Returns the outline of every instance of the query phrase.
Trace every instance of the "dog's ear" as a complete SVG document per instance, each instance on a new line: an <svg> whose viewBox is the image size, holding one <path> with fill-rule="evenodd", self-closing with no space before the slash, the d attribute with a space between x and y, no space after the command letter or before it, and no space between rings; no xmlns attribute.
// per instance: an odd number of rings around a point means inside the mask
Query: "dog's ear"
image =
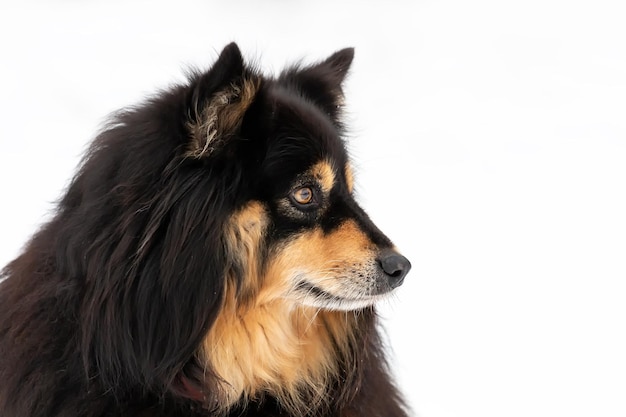
<svg viewBox="0 0 626 417"><path fill-rule="evenodd" d="M354 48L344 48L334 53L324 60L318 63L303 68L298 66L289 69L282 73L279 79L289 84L294 84L305 95L328 114L338 123L338 119L339 111L344 101L343 84L347 76L354 57Z"/></svg>
<svg viewBox="0 0 626 417"><path fill-rule="evenodd" d="M209 71L199 77L193 85L189 111L190 117L188 124L190 141L186 156L199 159L207 156L223 146L229 137L236 135L240 130L242 121L246 111L252 103L260 85L260 77L246 67L241 52L235 43L231 43L223 49L217 60Z"/></svg>
<svg viewBox="0 0 626 417"><path fill-rule="evenodd" d="M303 71L304 75L309 72L316 77L315 78L319 77L327 80L332 87L337 88L341 88L341 85L346 77L354 57L354 48L344 48L334 53L329 57L316 65L311 66L307 71Z"/></svg>

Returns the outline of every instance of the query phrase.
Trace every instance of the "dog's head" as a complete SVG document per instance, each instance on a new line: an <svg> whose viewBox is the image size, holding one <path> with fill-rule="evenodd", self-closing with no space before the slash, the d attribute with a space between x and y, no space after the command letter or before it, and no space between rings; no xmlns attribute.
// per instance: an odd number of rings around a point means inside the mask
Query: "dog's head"
<svg viewBox="0 0 626 417"><path fill-rule="evenodd" d="M118 114L111 126L98 137L62 204L68 221L76 224L66 228L69 255L62 265L72 275L82 274L86 278L82 315L83 358L91 373L97 373L105 385L164 389L222 408L236 403L239 398L271 393L300 410L310 398L322 398L329 376L343 372L356 353L358 310L366 317L374 303L401 285L411 266L355 201L353 169L345 145L341 116L343 97L342 85L353 58L353 49L344 49L311 66L295 65L270 78L244 63L237 45L228 45L208 72L192 74L188 84L174 88L139 107Z"/></svg>
<svg viewBox="0 0 626 417"><path fill-rule="evenodd" d="M295 305L305 305L325 309L353 310L369 306L401 284L410 267L409 261L395 250L391 242L373 223L355 200L353 171L342 137L343 129L340 118L343 95L341 86L353 58L353 49L340 50L322 62L305 68L295 67L286 70L276 79L268 79L246 69L236 45L230 45L223 52L210 73L205 76L218 88L203 91L203 79L199 85L193 116L189 123L193 139L188 154L209 164L231 158L239 159L238 180L243 186L233 184L233 193L239 193L236 211L227 222L225 233L227 251L242 299L252 297L257 302L278 298Z"/></svg>

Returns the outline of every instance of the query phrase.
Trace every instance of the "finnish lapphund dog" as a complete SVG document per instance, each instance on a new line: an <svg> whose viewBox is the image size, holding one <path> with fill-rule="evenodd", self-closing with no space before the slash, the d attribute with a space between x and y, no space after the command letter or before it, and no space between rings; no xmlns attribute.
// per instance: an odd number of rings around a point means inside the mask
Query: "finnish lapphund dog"
<svg viewBox="0 0 626 417"><path fill-rule="evenodd" d="M347 130L342 122L343 84L355 53L348 47L310 65L299 62L270 77L244 60L236 43L227 44L208 71L192 70L185 81L116 113L94 139L50 217L24 246L21 253L2 270L0 289L0 416L5 417L183 417L202 416L239 417L406 417L410 412L391 373L375 305L400 286L412 266L354 199L354 173L346 146Z"/></svg>

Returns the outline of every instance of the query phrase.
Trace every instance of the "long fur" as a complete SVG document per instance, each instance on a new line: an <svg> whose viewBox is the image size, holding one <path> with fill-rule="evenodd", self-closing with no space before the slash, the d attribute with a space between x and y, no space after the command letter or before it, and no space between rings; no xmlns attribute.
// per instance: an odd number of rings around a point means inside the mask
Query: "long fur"
<svg viewBox="0 0 626 417"><path fill-rule="evenodd" d="M91 146L58 205L54 217L35 234L20 255L2 270L0 289L0 414L4 417L47 416L270 416L405 417L408 412L390 376L373 304L400 285L410 266L352 198L353 179L341 125L342 84L353 58L353 49L344 49L313 65L293 65L274 79L245 64L237 45L229 44L209 71L193 73L187 82L117 113Z"/></svg>

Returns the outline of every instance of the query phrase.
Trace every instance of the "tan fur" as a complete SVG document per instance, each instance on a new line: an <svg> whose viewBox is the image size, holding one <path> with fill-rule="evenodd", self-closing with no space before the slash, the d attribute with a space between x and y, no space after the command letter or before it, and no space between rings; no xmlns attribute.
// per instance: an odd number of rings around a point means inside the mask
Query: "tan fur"
<svg viewBox="0 0 626 417"><path fill-rule="evenodd" d="M335 176L333 167L330 161L320 161L311 168L309 172L316 179L320 185L324 193L329 193L333 186L335 182Z"/></svg>
<svg viewBox="0 0 626 417"><path fill-rule="evenodd" d="M227 252L231 255L232 262L238 262L246 271L246 278L242 284L241 293L248 297L255 297L257 292L261 285L260 278L259 263L261 258L260 251L260 245L268 223L268 219L266 209L264 205L257 201L251 201L248 205L232 216L228 224L224 233Z"/></svg>
<svg viewBox="0 0 626 417"><path fill-rule="evenodd" d="M227 297L225 307L206 340L205 351L212 367L226 382L221 386L225 405L231 405L241 399L257 399L264 393L272 394L291 409L299 413L322 403L327 381L339 371L335 366L337 353L333 351L333 340L345 348L351 335L355 318L353 314L346 312L319 311L309 307L294 307L292 303L280 300L265 304L239 306L231 292Z"/></svg>
<svg viewBox="0 0 626 417"><path fill-rule="evenodd" d="M360 229L353 220L349 220L330 233L326 234L319 228L313 229L299 235L288 243L276 258L274 265L277 274L294 276L298 274L306 276L308 282L325 291L342 298L363 297L371 290L375 282L374 272L376 268L375 257L375 246Z"/></svg>
<svg viewBox="0 0 626 417"><path fill-rule="evenodd" d="M223 140L238 130L245 112L252 103L260 84L260 80L256 78L243 79L242 84L232 84L226 88L214 94L208 104L202 109L196 109L196 120L187 124L191 134L190 146L187 157L201 158L210 154L221 145Z"/></svg>
<svg viewBox="0 0 626 417"><path fill-rule="evenodd" d="M285 249L281 251L281 258L277 261L283 264L280 268L296 267L300 269L310 271L324 271L332 267L334 271L348 264L359 264L365 259L373 256L375 247L363 233L353 220L348 220L329 234L325 234L319 227L301 234L286 245ZM340 272L336 275L343 276L346 274Z"/></svg>
<svg viewBox="0 0 626 417"><path fill-rule="evenodd" d="M354 188L354 173L352 167L350 163L346 163L345 168L345 174L347 187L349 192L352 193Z"/></svg>
<svg viewBox="0 0 626 417"><path fill-rule="evenodd" d="M273 394L280 402L297 415L306 414L306 410L324 403L327 382L341 370L336 369L337 356L350 357L349 346L357 318L352 312L320 310L302 305L290 298L294 283L291 279L293 269L302 265L307 269L326 268L328 259L361 259L364 251L369 251L371 245L354 224L347 223L329 236L325 236L318 230L302 234L274 250L262 275L258 262L260 246L268 223L268 213L261 202L253 202L232 216L225 234L228 251L235 261L246 266L243 290L236 291L232 279L228 284L221 312L204 342L204 353L208 366L226 381L221 385L224 409L242 399L256 399L264 393Z"/></svg>

